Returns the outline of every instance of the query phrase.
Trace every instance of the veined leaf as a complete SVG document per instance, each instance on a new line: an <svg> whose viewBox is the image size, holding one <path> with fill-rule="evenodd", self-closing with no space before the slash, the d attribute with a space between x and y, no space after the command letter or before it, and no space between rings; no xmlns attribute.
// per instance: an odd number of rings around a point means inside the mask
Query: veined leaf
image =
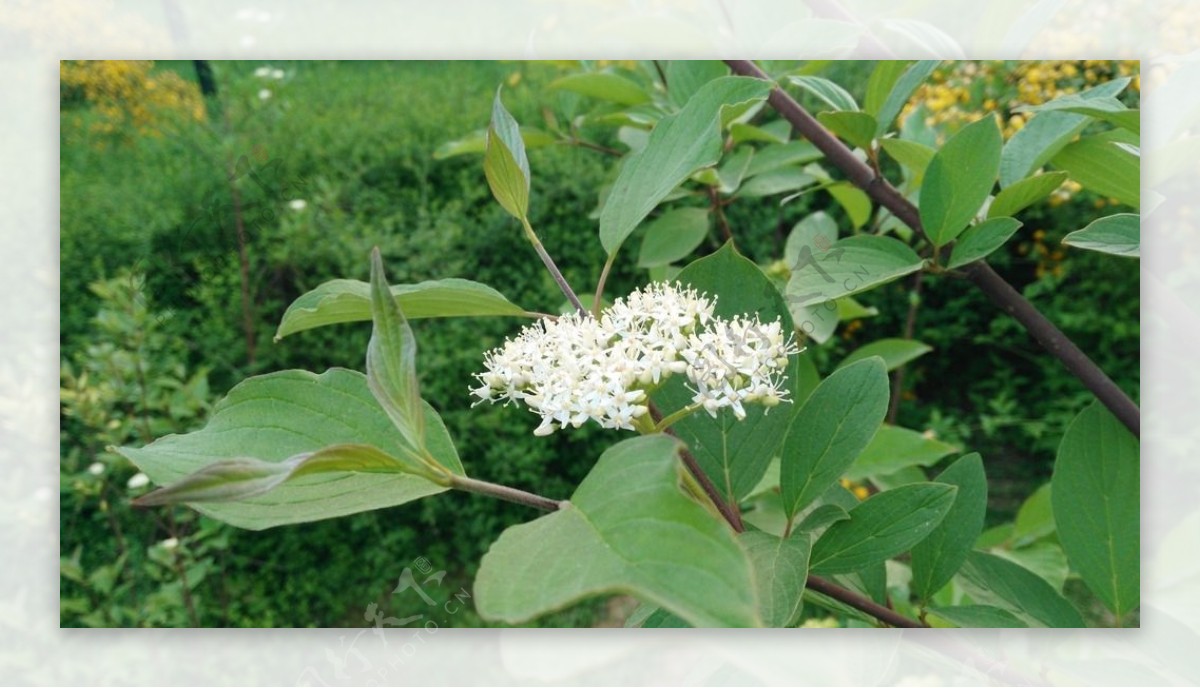
<svg viewBox="0 0 1200 688"><path fill-rule="evenodd" d="M765 99L770 90L769 82L743 77L722 77L702 86L680 112L660 120L653 130L646 148L629 156L625 161L600 214L600 237L607 254L613 254L636 227L669 193L698 169L715 164L720 157L721 145L722 110L727 107Z"/></svg>
<svg viewBox="0 0 1200 688"><path fill-rule="evenodd" d="M958 448L909 429L888 425L883 425L845 473L846 478L857 481L872 477L889 475L910 466L930 466L949 454L956 452Z"/></svg>
<svg viewBox="0 0 1200 688"><path fill-rule="evenodd" d="M841 239L827 249L806 255L802 252L794 266L785 293L789 304L804 306L816 305L845 296L860 293L921 269L923 260L905 244L894 238L864 234Z"/></svg>
<svg viewBox="0 0 1200 688"><path fill-rule="evenodd" d="M1131 257L1140 257L1140 218L1137 214L1120 213L1095 220L1082 229L1071 232L1064 237L1063 243L1070 246L1116 255Z"/></svg>
<svg viewBox="0 0 1200 688"><path fill-rule="evenodd" d="M749 556L753 566L756 587L758 591L760 615L767 627L783 628L794 626L799 617L808 573L808 561L811 544L808 535L798 533L786 539L759 531L738 533L737 539Z"/></svg>
<svg viewBox="0 0 1200 688"><path fill-rule="evenodd" d="M1028 628L1027 624L1012 614L1000 608L986 605L963 605L959 606L931 607L928 612L941 618L960 628Z"/></svg>
<svg viewBox="0 0 1200 688"><path fill-rule="evenodd" d="M707 235L710 223L709 211L704 208L688 208L671 209L647 225L638 260L638 267L652 267L669 264L686 257L691 254Z"/></svg>
<svg viewBox="0 0 1200 688"><path fill-rule="evenodd" d="M406 442L371 394L363 374L343 369L332 369L319 376L303 371L289 370L251 378L237 385L217 404L207 425L197 432L164 437L143 448L124 447L117 450L159 485L168 485L219 461L248 458L275 463L334 445L365 444L396 456ZM279 525L320 520L402 504L447 489L412 474L327 473L297 477L264 494L235 502L196 503L195 508L204 514L241 528L257 530ZM425 446L433 457L452 473L464 473L448 434L434 410L423 404L426 429Z"/></svg>
<svg viewBox="0 0 1200 688"><path fill-rule="evenodd" d="M912 579L909 587L920 600L928 600L950 580L962 565L983 528L987 504L987 483L982 460L977 452L960 458L938 476L937 482L956 486L958 490L953 504L942 522L921 542L911 549Z"/></svg>
<svg viewBox="0 0 1200 688"><path fill-rule="evenodd" d="M877 124L876 137L880 137L889 129L904 106L919 86L923 84L940 62L936 60L926 60L917 62L909 67L895 80L894 85L886 98L875 114Z"/></svg>
<svg viewBox="0 0 1200 688"><path fill-rule="evenodd" d="M506 316L532 317L532 314L511 303L499 292L485 285L465 279L450 278L407 285L391 285L391 290L407 319L451 317ZM296 299L285 312L275 336L276 341L296 332L332 324L371 320L370 284L362 281L338 279L326 282Z"/></svg>
<svg viewBox="0 0 1200 688"><path fill-rule="evenodd" d="M1083 628L1085 624L1078 611L1045 580L1022 566L997 556L973 550L968 555L959 575L964 587L977 603L1000 607L1033 626L1057 628Z"/></svg>
<svg viewBox="0 0 1200 688"><path fill-rule="evenodd" d="M416 369L416 342L413 333L388 286L380 252L377 247L371 253L371 303L373 323L373 332L368 345L366 360L368 386L376 399L406 440L411 450L419 454L424 451L424 417Z"/></svg>
<svg viewBox="0 0 1200 688"><path fill-rule="evenodd" d="M1020 227L1022 223L1010 217L994 217L977 225L970 227L959 236L953 246L947 268L953 269L984 258L1004 244Z"/></svg>
<svg viewBox="0 0 1200 688"><path fill-rule="evenodd" d="M571 91L586 96L618 103L624 105L636 105L650 101L650 95L637 83L614 72L605 71L569 74L556 80L550 84L550 88Z"/></svg>
<svg viewBox="0 0 1200 688"><path fill-rule="evenodd" d="M461 138L443 143L434 152L432 157L436 160L442 160L461 155L485 153L487 141L487 129L481 129L472 132ZM522 126L520 130L521 138L526 149L538 148L554 144L557 140L554 136L537 128Z"/></svg>
<svg viewBox="0 0 1200 688"><path fill-rule="evenodd" d="M1120 201L1136 208L1140 206L1140 162L1138 156L1120 147L1119 143L1099 136L1089 136L1069 144L1051 159L1050 163L1067 171L1071 178L1086 188L1100 195L1115 197Z"/></svg>
<svg viewBox="0 0 1200 688"><path fill-rule="evenodd" d="M943 147L937 151L927 167L920 193L920 216L925 233L936 246L942 246L955 239L975 216L990 193L996 180L1001 156L1002 140L994 116L989 115L965 127L949 139Z"/></svg>
<svg viewBox="0 0 1200 688"><path fill-rule="evenodd" d="M483 618L510 623L522 622L596 594L627 593L646 603L656 605L695 626L741 627L761 625L750 562L727 525L679 490L678 440L662 434L627 439L606 450L567 504L557 512L505 530L483 558L474 588L477 609Z"/></svg>
<svg viewBox="0 0 1200 688"><path fill-rule="evenodd" d="M808 75L792 75L787 78L790 82L816 97L835 111L859 111L858 105L852 95L839 85L827 79L821 77Z"/></svg>
<svg viewBox="0 0 1200 688"><path fill-rule="evenodd" d="M1055 191L1069 176L1064 172L1050 172L1029 177L1013 184L1002 190L995 198L989 207L988 214L988 219L1000 217L1012 216Z"/></svg>
<svg viewBox="0 0 1200 688"><path fill-rule="evenodd" d="M494 197L509 214L519 219L525 218L528 210L530 187L530 169L520 131L516 121L503 106L498 89L493 103L492 118L487 133L484 158L484 169L486 178Z"/></svg>

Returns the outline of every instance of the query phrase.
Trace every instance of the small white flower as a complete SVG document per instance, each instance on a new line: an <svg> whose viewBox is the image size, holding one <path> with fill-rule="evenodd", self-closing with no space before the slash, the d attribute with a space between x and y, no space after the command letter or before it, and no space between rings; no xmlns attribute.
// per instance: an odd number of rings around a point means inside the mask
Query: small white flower
<svg viewBox="0 0 1200 688"><path fill-rule="evenodd" d="M254 72L254 76L260 78L268 78L272 72L271 68L267 66L257 68Z"/></svg>
<svg viewBox="0 0 1200 688"><path fill-rule="evenodd" d="M150 481L146 473L138 472L127 481L127 488L131 490L139 489L148 485Z"/></svg>
<svg viewBox="0 0 1200 688"><path fill-rule="evenodd" d="M302 211L307 207L307 202L303 199L295 199L290 201L289 201L288 205L290 209L297 212Z"/></svg>
<svg viewBox="0 0 1200 688"><path fill-rule="evenodd" d="M272 92L268 89L263 88L258 93L258 99L265 101L272 97Z"/></svg>
<svg viewBox="0 0 1200 688"><path fill-rule="evenodd" d="M104 464L98 462L94 462L88 466L87 471L90 475L98 476L104 473L105 469Z"/></svg>
<svg viewBox="0 0 1200 688"><path fill-rule="evenodd" d="M285 77L285 72L280 69L275 69L270 71L270 75L273 79L280 80Z"/></svg>
<svg viewBox="0 0 1200 688"><path fill-rule="evenodd" d="M722 408L729 408L738 420L746 418L745 403L760 403L768 409L788 399L785 384L787 356L799 352L789 335L785 341L780 321L763 324L757 317L725 319L714 317L715 300L679 285L652 284L617 301L601 313L599 319L575 313L541 321L524 329L517 337L485 355L485 371L474 376L482 384L470 391L479 401L521 402L543 418L534 434L547 435L567 425L578 427L590 419L605 428L634 430L634 421L648 414L647 392L674 374L686 374L694 394L692 402L715 417Z"/></svg>
<svg viewBox="0 0 1200 688"><path fill-rule="evenodd" d="M172 537L159 542L160 546L168 550L173 550L179 546L179 542L178 538Z"/></svg>

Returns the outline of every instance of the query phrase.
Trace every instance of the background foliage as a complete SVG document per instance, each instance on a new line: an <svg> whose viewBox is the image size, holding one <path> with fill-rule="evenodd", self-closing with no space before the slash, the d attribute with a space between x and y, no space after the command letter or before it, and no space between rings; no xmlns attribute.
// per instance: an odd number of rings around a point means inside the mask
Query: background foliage
<svg viewBox="0 0 1200 688"><path fill-rule="evenodd" d="M492 285L527 309L557 312L563 299L510 219L492 202L476 155L448 155L446 144L486 125L495 85L505 83L505 103L521 123L539 123L547 108L585 109L587 99L549 86L580 66L554 63L213 63L219 94L204 107L191 63L67 63L62 68L61 261L63 626L190 625L277 626L370 625L372 603L398 618L414 612L390 594L403 568L421 558L448 575L428 593L445 600L473 578L475 563L503 528L525 518L524 508L460 493L348 518L258 532L234 530L184 509L158 514L131 511L128 499L144 490L132 467L106 448L201 426L211 402L248 374L293 367L318 370L337 365L361 370L369 329L364 325L309 330L272 344L277 319L294 298L331 277L366 278L368 248L380 245L393 283L461 275ZM910 364L898 423L984 455L989 479L989 522L995 542L1053 536L1048 498L1017 511L1048 479L1059 437L1091 397L1010 320L961 283L930 279L921 292L914 330L934 351L938 365ZM1098 253L1064 250L1059 241L1115 201L1066 184L1050 200L1021 212L1024 228L989 261L1136 399L1138 384L1138 271ZM534 440L528 413L514 407L469 407L466 390L485 350L516 328L510 321L414 321L421 357L422 389L443 417L471 475L557 497L567 496L607 445L593 426ZM999 111L1010 137L1027 117L1015 110L1133 71L1129 63L944 63L905 107L935 137L949 136L975 112ZM594 284L605 256L595 236L596 191L611 182L611 155L582 145L529 147L534 189L531 222L572 284ZM791 226L820 209L844 225L854 219L827 194L808 194L781 206L775 198L731 203L723 211L744 255L777 271ZM905 332L913 285L902 279L861 298L876 315L847 319L814 357L822 373L863 344ZM253 361L243 328L234 188L241 199L255 340ZM871 63L805 64L863 101ZM550 626L621 622L627 611L598 601L540 620ZM602 149L623 150L633 139L627 130L585 124L577 136ZM628 261L617 261L608 293L624 293L647 277ZM637 64L586 65L638 78ZM700 255L720 246L715 226L700 243ZM481 624L468 610L442 624ZM851 483L862 499L870 486Z"/></svg>

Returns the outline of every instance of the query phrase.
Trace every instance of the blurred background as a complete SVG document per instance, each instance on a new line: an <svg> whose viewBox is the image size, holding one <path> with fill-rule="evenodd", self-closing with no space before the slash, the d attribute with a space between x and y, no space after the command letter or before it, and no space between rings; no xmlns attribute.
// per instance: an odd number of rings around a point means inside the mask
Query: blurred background
<svg viewBox="0 0 1200 688"><path fill-rule="evenodd" d="M514 222L491 199L470 134L486 126L496 87L519 122L542 127L595 105L549 86L571 72L604 68L644 82L652 79L653 64L553 62L207 62L92 61L60 63L61 424L61 625L66 626L365 626L422 612L420 598L391 595L405 567L447 571L442 584L424 588L439 603L470 587L479 558L504 527L530 518L525 508L457 493L352 517L257 532L237 530L185 510L133 511L128 500L150 488L134 467L108 449L202 426L214 402L247 375L287 368L363 367L369 324L322 328L271 341L280 317L293 298L331 278L366 279L368 250L381 246L392 283L461 276L489 284L526 309L557 312L563 299ZM934 352L908 365L897 422L984 455L989 476L989 524L999 526L1049 503L1030 498L1047 482L1063 427L1091 396L1015 324L966 283L927 279L913 308L914 283L902 280L862 296L863 313L842 321L828 341L811 347L821 373L862 344L911 331ZM1118 202L1068 184L1019 215L1025 226L989 261L1138 401L1139 373L1138 265L1087 251L1067 251L1059 239L1100 215L1125 210ZM469 474L554 497L566 497L613 438L592 426L535 439L535 417L516 407L471 406L467 390L485 352L521 326L505 319L415 321L423 395L444 418ZM583 292L595 284L605 257L596 234L597 193L614 177L614 155L637 143L629 128L578 115L570 139L529 149L533 186L531 221L568 280ZM1127 75L1135 79L1121 97L1135 108L1140 90L1136 61L944 62L904 112L937 139L986 112L999 113L1006 137L1021 129L1025 116L1013 110ZM769 271L780 269L790 227L819 209L850 226L847 210L824 194L807 194L787 203L769 194L722 208L741 251ZM549 626L621 625L630 607L617 599L592 601L538 621ZM795 63L840 84L861 101L874 62ZM633 260L621 260L610 277L608 294L623 294L649 277ZM442 625L484 626L467 605ZM693 255L714 251L721 239L715 228Z"/></svg>

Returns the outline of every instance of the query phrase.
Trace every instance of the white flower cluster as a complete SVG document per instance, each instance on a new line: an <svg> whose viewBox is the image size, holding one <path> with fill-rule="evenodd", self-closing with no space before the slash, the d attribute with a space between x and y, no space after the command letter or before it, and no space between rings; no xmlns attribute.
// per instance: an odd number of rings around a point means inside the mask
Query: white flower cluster
<svg viewBox="0 0 1200 688"><path fill-rule="evenodd" d="M539 321L485 356L486 371L475 375L481 384L471 392L479 401L521 401L543 418L534 434L547 435L568 424L577 428L591 418L605 428L635 429L634 423L648 413L648 392L674 373L687 375L695 406L715 416L720 409L729 407L738 419L745 418L744 403L761 403L768 408L788 399L785 383L788 356L799 352L789 332L786 337L779 320L763 324L757 317L725 319L714 316L715 300L679 285L659 284L638 290L601 312L599 319L577 313Z"/></svg>
<svg viewBox="0 0 1200 688"><path fill-rule="evenodd" d="M285 77L285 72L280 69L273 69L268 66L256 68L253 75L259 78L280 80Z"/></svg>

